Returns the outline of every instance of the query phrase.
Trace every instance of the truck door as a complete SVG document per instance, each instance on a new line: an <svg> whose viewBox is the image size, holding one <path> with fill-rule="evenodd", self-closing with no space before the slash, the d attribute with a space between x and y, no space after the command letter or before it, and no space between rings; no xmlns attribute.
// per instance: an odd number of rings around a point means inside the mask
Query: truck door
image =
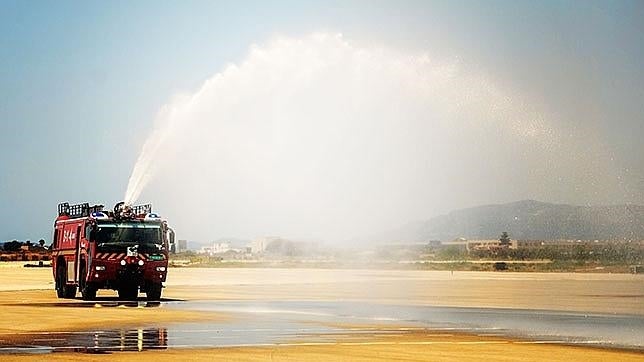
<svg viewBox="0 0 644 362"><path fill-rule="evenodd" d="M74 229L74 224L69 223L65 223L62 227L63 234L62 239L60 243L61 248L67 253L75 248L74 242L76 238L73 231ZM67 283L73 283L75 280L75 270L76 260L68 255L66 255L64 261L65 259L66 275Z"/></svg>
<svg viewBox="0 0 644 362"><path fill-rule="evenodd" d="M75 243L75 263L74 267L75 271L74 276L75 274L74 282L78 282L79 281L80 267L80 257L81 259L80 250L80 246L81 228L81 224L78 224L76 228Z"/></svg>
<svg viewBox="0 0 644 362"><path fill-rule="evenodd" d="M86 257L86 270L91 271L93 267L92 265L93 261L94 254L93 253L91 240L93 227L91 223L86 223L84 226L84 238L85 242L84 242Z"/></svg>

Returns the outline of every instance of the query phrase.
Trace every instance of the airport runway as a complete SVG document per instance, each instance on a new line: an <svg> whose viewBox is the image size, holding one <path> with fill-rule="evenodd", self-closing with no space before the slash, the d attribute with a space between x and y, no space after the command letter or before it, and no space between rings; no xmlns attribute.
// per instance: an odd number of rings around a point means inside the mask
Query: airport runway
<svg viewBox="0 0 644 362"><path fill-rule="evenodd" d="M391 359L427 360L437 356L449 356L455 362L467 356L531 357L535 360L552 360L553 354L562 362L578 359L604 361L644 358L644 277L634 275L546 273L461 273L384 270L261 269L173 269L162 302L148 303L142 298L137 302L119 302L113 291L101 291L97 302L57 299L51 282L51 270L6 266L0 269L0 360L21 361L36 353L62 352L48 355L47 359L85 361L113 351L125 351L107 356L114 362L133 358L183 360L187 355L208 362L214 355L243 360L269 359L279 355L284 360L341 360L347 356L364 360ZM567 345L590 347L602 348L572 348Z"/></svg>

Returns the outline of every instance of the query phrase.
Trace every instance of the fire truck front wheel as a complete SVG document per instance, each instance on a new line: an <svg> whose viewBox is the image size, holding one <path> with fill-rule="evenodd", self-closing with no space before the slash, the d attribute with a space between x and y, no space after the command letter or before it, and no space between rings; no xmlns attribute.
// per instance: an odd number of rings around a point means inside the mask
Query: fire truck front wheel
<svg viewBox="0 0 644 362"><path fill-rule="evenodd" d="M92 300L96 298L97 289L92 283L88 283L85 279L87 275L85 264L83 261L81 268L81 272L80 289L83 300Z"/></svg>
<svg viewBox="0 0 644 362"><path fill-rule="evenodd" d="M96 298L97 290L96 288L90 285L85 285L85 286L81 291L82 296L84 300L93 300Z"/></svg>
<svg viewBox="0 0 644 362"><path fill-rule="evenodd" d="M148 300L158 300L161 298L162 288L163 288L161 283L155 283L153 284L148 286L146 291L146 295Z"/></svg>

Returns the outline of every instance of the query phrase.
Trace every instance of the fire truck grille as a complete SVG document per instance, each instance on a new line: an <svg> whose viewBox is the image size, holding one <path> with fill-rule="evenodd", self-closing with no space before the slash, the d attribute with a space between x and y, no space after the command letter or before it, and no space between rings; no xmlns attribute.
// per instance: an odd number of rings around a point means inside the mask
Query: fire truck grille
<svg viewBox="0 0 644 362"><path fill-rule="evenodd" d="M119 260L123 259L126 255L126 253L100 253L100 252L95 255L94 259L107 260L113 261L114 260ZM150 255L148 254L138 253L138 258L145 261L146 260L150 259Z"/></svg>
<svg viewBox="0 0 644 362"><path fill-rule="evenodd" d="M137 266L139 265L133 264L128 264L128 265L124 267L125 268L119 270L119 275L123 280L127 280L131 282L134 281L138 281L142 278L143 272L144 271Z"/></svg>

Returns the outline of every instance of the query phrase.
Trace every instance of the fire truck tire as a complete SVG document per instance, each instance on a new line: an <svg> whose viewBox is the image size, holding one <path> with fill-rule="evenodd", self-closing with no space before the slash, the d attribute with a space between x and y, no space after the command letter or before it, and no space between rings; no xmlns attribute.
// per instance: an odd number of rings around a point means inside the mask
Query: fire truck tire
<svg viewBox="0 0 644 362"><path fill-rule="evenodd" d="M77 287L74 285L63 284L63 292L64 298L68 299L72 299L75 298L77 290Z"/></svg>
<svg viewBox="0 0 644 362"><path fill-rule="evenodd" d="M161 298L162 290L162 284L158 283L157 284L153 284L147 287L146 294L148 300L158 300Z"/></svg>
<svg viewBox="0 0 644 362"><path fill-rule="evenodd" d="M80 291L83 299L86 300L92 300L96 298L96 294L97 290L93 285L87 283L87 282L83 279L87 277L86 272L85 262L83 262L81 267L81 271L80 276L81 274L80 287Z"/></svg>
<svg viewBox="0 0 644 362"><path fill-rule="evenodd" d="M96 298L97 290L94 286L86 285L81 291L82 296L84 300L93 300Z"/></svg>
<svg viewBox="0 0 644 362"><path fill-rule="evenodd" d="M58 298L64 298L64 292L63 288L64 278L63 272L64 274L63 268L59 265L58 264L56 275L55 286Z"/></svg>
<svg viewBox="0 0 644 362"><path fill-rule="evenodd" d="M118 294L120 299L125 300L136 300L138 296L138 286L134 285L126 285L118 289Z"/></svg>
<svg viewBox="0 0 644 362"><path fill-rule="evenodd" d="M67 279L67 271L65 267L61 265L59 276L61 277L59 281L60 285L60 291L59 295L62 294L62 298L71 299L75 298L77 289L75 285L70 285L66 283Z"/></svg>

